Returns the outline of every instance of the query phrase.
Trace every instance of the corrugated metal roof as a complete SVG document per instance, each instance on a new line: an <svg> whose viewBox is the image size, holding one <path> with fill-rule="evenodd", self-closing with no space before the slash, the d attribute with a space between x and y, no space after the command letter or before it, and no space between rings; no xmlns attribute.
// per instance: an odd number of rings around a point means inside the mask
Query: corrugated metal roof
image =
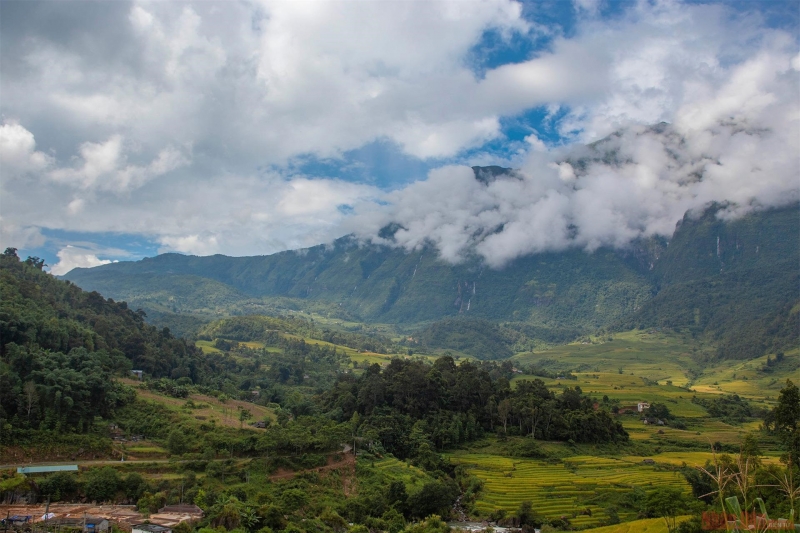
<svg viewBox="0 0 800 533"><path fill-rule="evenodd" d="M17 473L23 474L40 473L45 473L63 471L78 471L78 465L54 465L52 466L41 466L19 467L17 469Z"/></svg>

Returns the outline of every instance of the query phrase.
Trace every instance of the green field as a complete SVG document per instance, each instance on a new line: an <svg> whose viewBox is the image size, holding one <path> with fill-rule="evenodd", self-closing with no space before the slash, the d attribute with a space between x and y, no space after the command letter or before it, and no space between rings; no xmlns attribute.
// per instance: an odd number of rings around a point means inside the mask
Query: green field
<svg viewBox="0 0 800 533"><path fill-rule="evenodd" d="M609 518L599 504L616 493L626 493L636 486L646 491L657 486L676 486L689 493L691 489L681 474L673 471L663 471L656 467L635 461L587 456L575 456L556 464L530 459L504 457L491 454L457 453L450 456L451 461L467 468L468 472L483 481L484 487L476 502L476 509L486 514L496 509L504 509L510 513L515 512L522 501L531 500L534 510L550 518L567 516L574 525L589 525L598 524Z"/></svg>
<svg viewBox="0 0 800 533"><path fill-rule="evenodd" d="M550 348L540 352L527 352L515 355L513 360L519 364L537 364L555 371L608 372L617 372L621 369L623 374L646 378L663 383L669 380L675 385L682 386L691 381L691 370L699 370L692 356L697 353L701 353L707 348L683 336L652 331L641 331L635 330L602 337L592 338L590 342L578 342Z"/></svg>
<svg viewBox="0 0 800 533"><path fill-rule="evenodd" d="M431 477L422 470L405 462L390 457L369 463L376 471L390 481L401 480L406 484L410 492L421 489L425 482L430 481ZM362 477L370 474L370 470L360 470L358 474Z"/></svg>

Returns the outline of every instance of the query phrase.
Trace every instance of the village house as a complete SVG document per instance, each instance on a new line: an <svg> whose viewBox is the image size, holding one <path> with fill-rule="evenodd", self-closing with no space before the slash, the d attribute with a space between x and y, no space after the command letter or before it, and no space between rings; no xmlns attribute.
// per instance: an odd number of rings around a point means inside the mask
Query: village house
<svg viewBox="0 0 800 533"><path fill-rule="evenodd" d="M136 524L132 526L131 533L173 533L171 528L149 523L142 523L140 524Z"/></svg>
<svg viewBox="0 0 800 533"><path fill-rule="evenodd" d="M46 521L48 526L55 526L61 529L70 529L79 530L85 533L105 533L109 531L109 522L107 519L100 517L87 516L82 518L54 518Z"/></svg>

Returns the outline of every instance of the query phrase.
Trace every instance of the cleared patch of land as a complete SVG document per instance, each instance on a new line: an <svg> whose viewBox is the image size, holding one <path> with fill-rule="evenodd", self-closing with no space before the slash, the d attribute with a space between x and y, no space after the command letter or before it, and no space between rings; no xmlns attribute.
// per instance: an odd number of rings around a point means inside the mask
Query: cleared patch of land
<svg viewBox="0 0 800 533"><path fill-rule="evenodd" d="M138 397L144 400L152 401L162 404L170 409L175 410L200 422L210 423L214 420L217 425L239 428L240 427L248 428L247 422L242 426L239 420L238 415L240 409L250 410L252 417L248 423L254 420L277 419L272 410L266 407L239 400L229 399L224 402L211 396L199 394L191 394L186 398L176 398L162 394L140 387L140 382L128 379L119 380L128 385L134 386Z"/></svg>

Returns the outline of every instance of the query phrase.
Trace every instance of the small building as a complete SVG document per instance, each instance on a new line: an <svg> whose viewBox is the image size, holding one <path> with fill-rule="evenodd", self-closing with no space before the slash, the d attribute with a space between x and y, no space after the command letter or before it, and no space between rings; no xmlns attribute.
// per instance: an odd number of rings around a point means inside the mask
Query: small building
<svg viewBox="0 0 800 533"><path fill-rule="evenodd" d="M15 526L19 527L29 523L33 519L32 515L13 515L9 517L0 520L0 525L3 525L4 527L11 526Z"/></svg>
<svg viewBox="0 0 800 533"><path fill-rule="evenodd" d="M172 529L168 527L162 526L155 524L145 523L138 524L132 525L131 533L172 533Z"/></svg>
<svg viewBox="0 0 800 533"><path fill-rule="evenodd" d="M161 513L183 514L190 515L195 515L200 519L204 513L202 509L196 505L183 503L183 504L168 505L159 509L158 512Z"/></svg>
<svg viewBox="0 0 800 533"><path fill-rule="evenodd" d="M84 533L107 533L110 529L108 520L101 517L95 517L87 516L84 518L55 518L45 521L50 526L55 526L61 529L69 529L81 531Z"/></svg>
<svg viewBox="0 0 800 533"><path fill-rule="evenodd" d="M136 376L137 379L141 381L143 378L143 370L131 370L131 374L135 376Z"/></svg>
<svg viewBox="0 0 800 533"><path fill-rule="evenodd" d="M637 405L638 412L642 413L645 409L649 409L650 407L649 403L645 402L639 402Z"/></svg>

